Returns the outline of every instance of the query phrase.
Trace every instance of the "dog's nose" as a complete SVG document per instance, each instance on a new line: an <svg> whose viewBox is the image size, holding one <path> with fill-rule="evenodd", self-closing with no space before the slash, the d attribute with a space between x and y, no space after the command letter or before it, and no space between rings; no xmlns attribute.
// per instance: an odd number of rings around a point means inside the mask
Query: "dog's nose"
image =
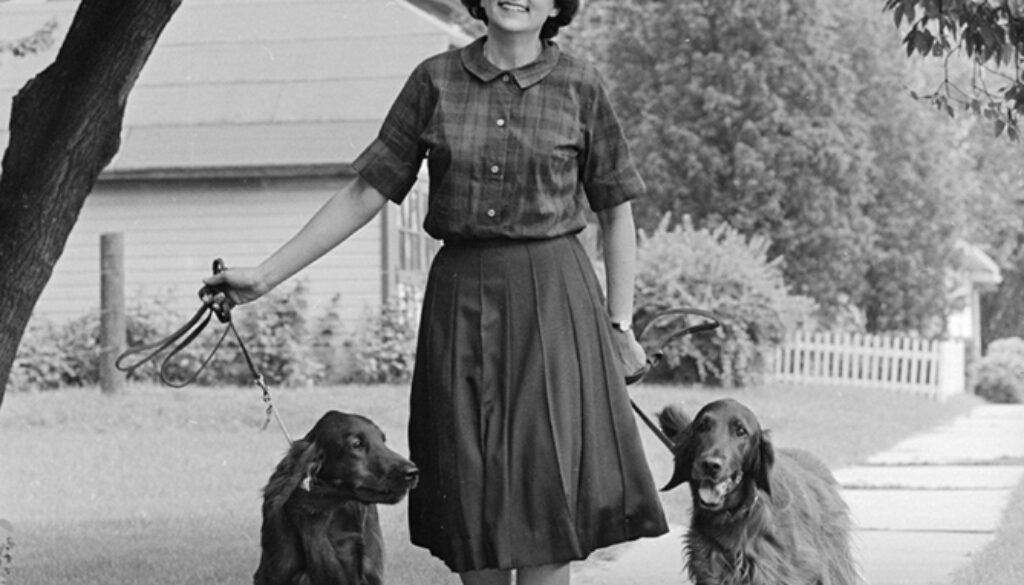
<svg viewBox="0 0 1024 585"><path fill-rule="evenodd" d="M717 458L707 458L702 461L701 464L703 470L706 475L713 477L720 473L723 467L722 461Z"/></svg>
<svg viewBox="0 0 1024 585"><path fill-rule="evenodd" d="M414 484L418 482L419 472L418 468L413 467L406 470L404 477L405 481L410 484Z"/></svg>

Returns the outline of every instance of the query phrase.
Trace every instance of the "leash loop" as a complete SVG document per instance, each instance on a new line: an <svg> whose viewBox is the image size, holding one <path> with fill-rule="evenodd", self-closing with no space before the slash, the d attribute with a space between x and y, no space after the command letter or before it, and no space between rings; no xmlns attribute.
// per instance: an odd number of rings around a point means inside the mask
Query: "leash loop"
<svg viewBox="0 0 1024 585"><path fill-rule="evenodd" d="M258 369L240 334L232 322L230 299L225 302L215 302L216 294L227 293L227 287L206 285L199 290L198 294L203 303L185 325L159 341L129 349L118 356L115 362L116 368L130 375L147 363L154 360L166 350L171 349L159 366L159 379L163 384L176 388L182 388L193 383L212 360L229 333L233 334L255 383L262 391L262 397L266 407L266 418L261 429L266 429L273 416L290 445L294 442L276 408L263 375ZM198 337L210 322L213 316L226 325L212 348L196 369L182 380L176 380L171 377L169 368L172 360ZM213 273L217 274L225 270L224 260L218 258L213 261ZM134 363L128 358L140 356Z"/></svg>

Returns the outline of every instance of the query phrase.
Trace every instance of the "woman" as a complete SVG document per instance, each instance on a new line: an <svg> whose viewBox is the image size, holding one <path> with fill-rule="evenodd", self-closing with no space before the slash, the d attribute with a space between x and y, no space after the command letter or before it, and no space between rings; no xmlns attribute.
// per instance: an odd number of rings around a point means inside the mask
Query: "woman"
<svg viewBox="0 0 1024 585"><path fill-rule="evenodd" d="M468 584L510 584L514 569L519 585L569 583L569 563L607 545L666 532L666 522L645 460L623 379L642 365L645 357L630 328L633 300L635 236L630 200L643 194L644 186L630 160L622 133L594 67L563 53L550 39L576 15L579 0L463 0L471 15L487 23L487 34L466 47L428 58L413 71L386 118L379 135L353 163L358 177L323 206L297 235L255 269L232 269L205 281L228 291L216 301L238 303L253 301L346 239L378 213L388 200L399 204L411 188L422 160L427 158L430 182L426 231L445 242L431 266L424 302L412 387L409 441L412 459L422 471L420 486L409 495L411 540L439 557ZM586 225L585 207L597 212L606 264L606 299L576 235Z"/></svg>

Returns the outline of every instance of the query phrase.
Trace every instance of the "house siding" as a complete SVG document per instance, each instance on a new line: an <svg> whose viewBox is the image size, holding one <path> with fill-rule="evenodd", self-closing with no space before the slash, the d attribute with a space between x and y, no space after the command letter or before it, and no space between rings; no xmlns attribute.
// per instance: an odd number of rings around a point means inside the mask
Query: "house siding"
<svg viewBox="0 0 1024 585"><path fill-rule="evenodd" d="M107 232L122 232L125 240L125 285L129 306L165 298L172 302L165 310L187 314L197 307L196 293L214 258L222 257L229 266L255 265L292 236L347 179L338 178L249 180L113 181L99 184L86 203L53 274L36 307L36 313L57 321L75 318L99 307L100 236ZM307 285L312 306L322 308L336 295L341 294L340 317L351 325L362 318L368 308L379 305L383 294L380 217L296 277Z"/></svg>
<svg viewBox="0 0 1024 585"><path fill-rule="evenodd" d="M33 317L61 322L99 308L100 234L121 231L125 239L126 295L131 306L143 299L170 299L169 311L188 313L196 308L196 292L214 257L222 257L229 266L252 265L262 260L301 228L329 196L351 179L348 165L375 136L391 102L416 64L433 54L470 40L460 30L401 0L189 0L176 12L155 48L127 102L121 148L89 196ZM396 268L387 266L385 224L395 214L382 214L352 238L301 273L314 305L322 305L339 294L341 319L354 325L390 291L387 286ZM52 18L57 22L55 46L39 54L6 60L0 70L0 117L7 121L11 95L53 59L78 5L71 1L0 5L0 38L21 38ZM0 127L0 146L7 143L7 127Z"/></svg>

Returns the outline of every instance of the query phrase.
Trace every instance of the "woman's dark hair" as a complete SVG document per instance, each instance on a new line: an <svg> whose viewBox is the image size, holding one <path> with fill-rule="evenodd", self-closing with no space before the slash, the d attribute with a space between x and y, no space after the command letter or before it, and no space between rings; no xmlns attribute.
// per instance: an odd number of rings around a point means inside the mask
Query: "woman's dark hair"
<svg viewBox="0 0 1024 585"><path fill-rule="evenodd" d="M579 10L580 0L555 0L554 5L559 10L556 16L548 18L541 30L540 35L540 39L549 39L556 36L560 28L569 24ZM488 22L486 14L481 4L481 0L461 0L472 17L486 24Z"/></svg>

